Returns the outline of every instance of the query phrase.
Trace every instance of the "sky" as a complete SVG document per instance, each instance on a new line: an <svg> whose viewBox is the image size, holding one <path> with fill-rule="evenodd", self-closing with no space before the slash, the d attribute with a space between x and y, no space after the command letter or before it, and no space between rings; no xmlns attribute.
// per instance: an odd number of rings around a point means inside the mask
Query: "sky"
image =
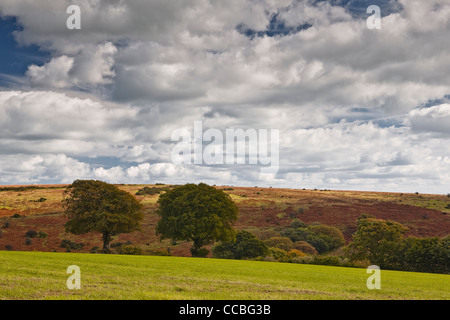
<svg viewBox="0 0 450 320"><path fill-rule="evenodd" d="M127 0L35 0L0 0L0 185L70 183L77 179L96 179L112 183L141 184L165 183L170 184L201 183L221 185L448 194L450 191L450 0L395 0L375 1L351 0L318 1L310 0ZM243 158L228 148L227 131L256 132L256 142L250 138ZM80 29L69 29L66 22L74 16L66 10L71 4L80 7ZM370 5L379 6L381 15L380 29L368 28L374 12L366 12ZM259 157L255 163L250 161L251 150L266 151L270 158ZM192 161L178 162L173 155L181 150ZM206 161L205 154L215 156L213 163ZM225 155L235 156L235 161L228 163Z"/></svg>

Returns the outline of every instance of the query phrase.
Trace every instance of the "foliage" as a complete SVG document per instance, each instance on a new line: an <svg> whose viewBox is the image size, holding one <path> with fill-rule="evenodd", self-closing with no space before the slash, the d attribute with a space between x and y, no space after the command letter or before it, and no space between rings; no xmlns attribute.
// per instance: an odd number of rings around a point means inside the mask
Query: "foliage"
<svg viewBox="0 0 450 320"><path fill-rule="evenodd" d="M120 254L131 255L141 255L143 254L142 249L136 246L126 245L122 245L119 252Z"/></svg>
<svg viewBox="0 0 450 320"><path fill-rule="evenodd" d="M306 242L313 246L316 251L321 254L334 250L346 244L342 232L338 228L321 224L308 226L304 223L297 220L292 223L289 227L282 231L282 236L287 237L294 243L301 241Z"/></svg>
<svg viewBox="0 0 450 320"><path fill-rule="evenodd" d="M324 240L327 244L329 251L336 249L345 245L345 241L344 237L342 233L338 228L326 225L312 225L308 227L310 232L314 235L319 237Z"/></svg>
<svg viewBox="0 0 450 320"><path fill-rule="evenodd" d="M151 186L153 187L147 187L147 186L142 189L139 189L136 193L136 195L152 195L159 194L163 191L166 191L170 189L169 187L157 187Z"/></svg>
<svg viewBox="0 0 450 320"><path fill-rule="evenodd" d="M277 261L282 262L286 260L287 258L287 253L285 250L278 248L274 247L270 247L268 250L268 255L274 258L276 262Z"/></svg>
<svg viewBox="0 0 450 320"><path fill-rule="evenodd" d="M33 238L37 237L37 233L38 235L37 231L33 230L28 230L25 234L26 237Z"/></svg>
<svg viewBox="0 0 450 320"><path fill-rule="evenodd" d="M396 248L395 253L387 263L389 268L409 271L426 272L433 272L446 273L450 272L450 235L444 238L432 237L423 238L409 237L401 241Z"/></svg>
<svg viewBox="0 0 450 320"><path fill-rule="evenodd" d="M255 258L260 256L264 256L268 251L267 247L262 241L258 239L251 233L247 231L238 231L236 235L235 241L227 242L223 242L213 247L213 256L217 258L234 259L238 259Z"/></svg>
<svg viewBox="0 0 450 320"><path fill-rule="evenodd" d="M219 189L201 183L197 185L193 184L188 184L176 187L161 195L158 200L159 207L157 213L161 218L157 224L156 230L162 239L169 238L175 241L180 240L193 241L193 245L191 249L192 256L199 256L204 254L204 250L200 251L203 246L218 241L229 241L233 240L235 236L235 232L231 224L237 220L238 213L238 209L235 203L231 199L231 197Z"/></svg>
<svg viewBox="0 0 450 320"><path fill-rule="evenodd" d="M129 193L121 190L115 186L101 181L87 180L77 180L68 187L64 193L63 205L65 209L65 215L70 219L65 225L66 231L75 234L84 234L90 232L102 232L103 246L104 251L109 251L112 236L122 233L129 233L140 229L140 224L143 218L143 206Z"/></svg>
<svg viewBox="0 0 450 320"><path fill-rule="evenodd" d="M310 244L305 241L296 241L298 242L294 242L294 249L300 250L306 254L313 255L317 255L318 253L318 251Z"/></svg>
<svg viewBox="0 0 450 320"><path fill-rule="evenodd" d="M289 251L293 249L294 247L292 240L287 237L273 237L269 239L265 241L264 240L265 245L270 248L271 247L282 249L285 251Z"/></svg>
<svg viewBox="0 0 450 320"><path fill-rule="evenodd" d="M399 223L393 221L370 218L365 219L359 219L357 223L357 230L353 237L353 242L348 246L347 253L352 260L358 260L367 259L382 268L388 265L388 261L393 259L388 255L395 255L395 250L398 243L403 237L407 230L408 229Z"/></svg>
<svg viewBox="0 0 450 320"><path fill-rule="evenodd" d="M82 243L76 243L70 240L65 239L61 241L60 246L61 248L65 248L68 250L81 250L84 246L86 244Z"/></svg>
<svg viewBox="0 0 450 320"><path fill-rule="evenodd" d="M47 238L48 234L46 232L40 231L37 233L37 238Z"/></svg>

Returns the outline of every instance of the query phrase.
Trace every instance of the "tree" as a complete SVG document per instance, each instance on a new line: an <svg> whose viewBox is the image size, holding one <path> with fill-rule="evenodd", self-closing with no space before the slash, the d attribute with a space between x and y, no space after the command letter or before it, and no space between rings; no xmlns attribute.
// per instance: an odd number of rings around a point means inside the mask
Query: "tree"
<svg viewBox="0 0 450 320"><path fill-rule="evenodd" d="M64 192L63 206L65 209L65 215L70 219L65 225L66 232L77 234L83 234L91 232L102 232L103 248L104 252L109 252L110 248L110 242L113 236L122 233L129 233L140 229L140 224L143 218L143 206L130 194L113 185L101 181L93 180L75 180Z"/></svg>
<svg viewBox="0 0 450 320"><path fill-rule="evenodd" d="M327 244L329 251L333 250L345 245L345 240L343 235L341 231L337 228L332 226L324 225L310 225L308 228L312 234L317 236L324 240Z"/></svg>
<svg viewBox="0 0 450 320"><path fill-rule="evenodd" d="M197 185L193 184L188 184L176 187L161 195L158 200L159 208L157 212L161 218L157 224L156 230L162 239L169 238L175 241L180 240L193 241L193 245L191 249L192 257L207 256L208 250L201 248L205 245L210 244L216 241L230 241L235 239L235 232L231 224L237 220L238 213L238 209L235 203L231 199L231 197L219 189L201 183Z"/></svg>
<svg viewBox="0 0 450 320"><path fill-rule="evenodd" d="M354 260L361 260L368 259L371 263L376 264L381 267L388 265L393 260L393 256L398 250L399 244L407 230L408 229L401 224L393 221L387 221L379 219L369 218L365 219L359 219L357 225L357 230L353 237L353 241L347 248L349 257Z"/></svg>

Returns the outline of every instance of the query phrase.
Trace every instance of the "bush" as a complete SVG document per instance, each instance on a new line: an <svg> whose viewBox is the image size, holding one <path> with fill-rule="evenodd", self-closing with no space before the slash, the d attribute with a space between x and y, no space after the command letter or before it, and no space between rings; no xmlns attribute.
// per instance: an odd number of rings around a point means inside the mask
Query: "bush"
<svg viewBox="0 0 450 320"><path fill-rule="evenodd" d="M209 250L205 248L201 248L197 249L191 248L190 250L193 257L205 258L209 254Z"/></svg>
<svg viewBox="0 0 450 320"><path fill-rule="evenodd" d="M322 237L315 235L311 234L306 237L306 242L307 242L313 246L317 251L320 254L326 253L326 252L330 251L330 248L326 240L325 241Z"/></svg>
<svg viewBox="0 0 450 320"><path fill-rule="evenodd" d="M30 230L26 232L25 236L29 238L33 238L37 237L37 233L38 235L37 231L33 230Z"/></svg>
<svg viewBox="0 0 450 320"><path fill-rule="evenodd" d="M12 218L20 218L21 216L21 215L16 213L16 214L13 215Z"/></svg>
<svg viewBox="0 0 450 320"><path fill-rule="evenodd" d="M234 243L230 242L224 242L214 246L212 249L212 253L214 258L225 259L235 259L235 247Z"/></svg>
<svg viewBox="0 0 450 320"><path fill-rule="evenodd" d="M312 261L311 263L314 264L332 266L338 266L342 265L342 261L339 257L333 256L315 256Z"/></svg>
<svg viewBox="0 0 450 320"><path fill-rule="evenodd" d="M213 256L217 258L234 259L241 259L254 258L266 255L267 251L267 247L262 241L257 238L251 233L247 231L237 231L235 242L223 242L213 247Z"/></svg>
<svg viewBox="0 0 450 320"><path fill-rule="evenodd" d="M133 243L130 241L125 242L127 243L118 242L112 243L110 244L110 248L116 248L120 247L124 245L130 245Z"/></svg>
<svg viewBox="0 0 450 320"><path fill-rule="evenodd" d="M334 250L345 245L345 241L344 237L342 233L338 228L326 225L312 225L308 227L311 233L319 237L325 241L327 245L329 251Z"/></svg>
<svg viewBox="0 0 450 320"><path fill-rule="evenodd" d="M9 251L10 251L14 248L13 247L11 244L7 244L6 246L5 244L5 249Z"/></svg>
<svg viewBox="0 0 450 320"><path fill-rule="evenodd" d="M3 228L8 228L12 225L11 224L7 219L3 225Z"/></svg>
<svg viewBox="0 0 450 320"><path fill-rule="evenodd" d="M48 234L42 231L39 231L37 234L37 238L47 238L48 235L46 235Z"/></svg>
<svg viewBox="0 0 450 320"><path fill-rule="evenodd" d="M30 237L26 237L25 241L25 245L31 245L32 243L32 239Z"/></svg>
<svg viewBox="0 0 450 320"><path fill-rule="evenodd" d="M312 245L305 241L298 241L294 243L294 249L300 250L306 254L313 255L317 255L318 253L318 251Z"/></svg>
<svg viewBox="0 0 450 320"><path fill-rule="evenodd" d="M121 247L119 252L120 254L129 255L142 255L142 249L136 246L124 245L122 246Z"/></svg>
<svg viewBox="0 0 450 320"><path fill-rule="evenodd" d="M60 247L65 248L68 250L66 251L75 250L81 250L84 246L86 244L80 243L76 243L69 240L62 240L60 246Z"/></svg>
<svg viewBox="0 0 450 320"><path fill-rule="evenodd" d="M271 247L268 250L268 255L272 257L275 261L282 262L286 260L287 256L287 252L284 250L279 248Z"/></svg>
<svg viewBox="0 0 450 320"><path fill-rule="evenodd" d="M303 252L297 249L293 249L291 250L287 253L287 254L290 259L298 257L302 257L307 255Z"/></svg>
<svg viewBox="0 0 450 320"><path fill-rule="evenodd" d="M270 248L270 247L277 248L281 249L287 252L288 251L292 250L294 247L293 243L291 239L287 237L273 237L269 239L265 241L264 240L265 245Z"/></svg>

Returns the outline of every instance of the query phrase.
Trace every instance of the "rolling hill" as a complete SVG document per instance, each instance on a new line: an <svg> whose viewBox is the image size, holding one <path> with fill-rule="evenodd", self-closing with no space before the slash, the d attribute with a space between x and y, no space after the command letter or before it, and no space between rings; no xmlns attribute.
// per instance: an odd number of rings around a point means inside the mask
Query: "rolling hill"
<svg viewBox="0 0 450 320"><path fill-rule="evenodd" d="M352 235L356 229L356 220L363 213L371 214L377 218L394 220L408 226L408 235L419 237L434 236L444 236L450 234L450 196L444 195L323 190L285 189L272 188L216 186L229 194L239 207L239 218L235 225L236 229L246 229L262 239L276 235L282 228L291 224L294 219L298 219L308 224L319 223L337 227L342 231L347 242L351 240ZM63 239L83 245L72 252L88 252L95 247L101 247L101 235L93 233L77 236L65 233L64 228L65 219L61 203L66 185L44 185L40 186L0 186L0 250L26 251L63 252L67 249L60 246ZM156 214L158 193L171 186L159 185L119 185L120 188L133 194L145 205L145 216L141 231L117 236L112 243L129 243L142 248L144 252L157 254L168 250L173 256L190 256L190 243L184 242L173 243L169 240L160 241L154 230L159 217ZM26 240L26 233L31 230L44 233L47 237ZM135 195L145 187L152 188L153 194Z"/></svg>

